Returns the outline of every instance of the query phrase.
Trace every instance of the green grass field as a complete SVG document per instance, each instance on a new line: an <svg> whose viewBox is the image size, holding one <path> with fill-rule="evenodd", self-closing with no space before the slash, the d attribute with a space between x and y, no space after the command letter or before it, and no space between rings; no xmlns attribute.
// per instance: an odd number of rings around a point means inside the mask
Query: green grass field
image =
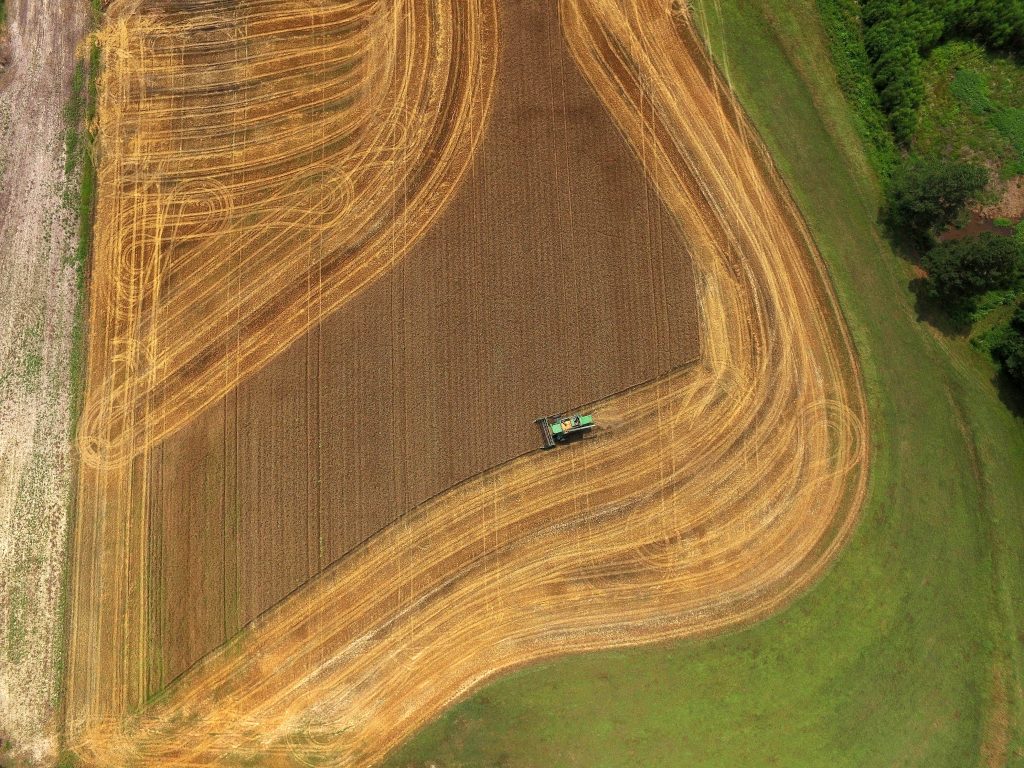
<svg viewBox="0 0 1024 768"><path fill-rule="evenodd" d="M876 228L879 188L836 80L814 0L695 0L713 50L777 161L817 239L852 327L869 391L875 452L870 495L857 534L824 579L780 616L723 637L561 659L522 671L489 685L427 728L388 761L387 766L626 767L909 766L961 768L990 764L1024 766L1024 711L1021 707L1024 639L1020 602L1024 589L1024 426L997 394L992 365L962 339L946 339L916 318L909 265L894 255Z"/></svg>

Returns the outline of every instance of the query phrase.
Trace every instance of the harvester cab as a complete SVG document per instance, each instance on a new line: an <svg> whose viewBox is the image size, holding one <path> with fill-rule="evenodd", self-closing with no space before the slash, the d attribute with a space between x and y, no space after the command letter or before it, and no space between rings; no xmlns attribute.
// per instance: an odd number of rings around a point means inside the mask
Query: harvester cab
<svg viewBox="0 0 1024 768"><path fill-rule="evenodd" d="M554 448L556 444L568 442L572 437L589 432L594 426L593 415L577 413L569 415L558 415L540 418L535 421L541 430L545 448Z"/></svg>

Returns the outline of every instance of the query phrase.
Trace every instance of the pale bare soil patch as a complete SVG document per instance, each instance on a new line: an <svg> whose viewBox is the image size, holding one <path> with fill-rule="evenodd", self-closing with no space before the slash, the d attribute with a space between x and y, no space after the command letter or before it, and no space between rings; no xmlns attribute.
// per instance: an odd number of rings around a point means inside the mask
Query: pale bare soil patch
<svg viewBox="0 0 1024 768"><path fill-rule="evenodd" d="M1000 196L997 202L987 206L979 207L978 212L982 217L991 219L1000 218L1009 218L1013 219L1024 217L1024 176L1016 176L1004 182L998 183L996 191Z"/></svg>
<svg viewBox="0 0 1024 768"><path fill-rule="evenodd" d="M76 213L65 204L63 113L69 94L76 43L85 30L86 6L73 0L10 0L8 7L8 65L0 76L0 733L13 742L13 758L28 764L52 764L57 745L55 716L62 656L62 594L71 476L70 415L71 397L69 366L77 289L72 257L76 241Z"/></svg>

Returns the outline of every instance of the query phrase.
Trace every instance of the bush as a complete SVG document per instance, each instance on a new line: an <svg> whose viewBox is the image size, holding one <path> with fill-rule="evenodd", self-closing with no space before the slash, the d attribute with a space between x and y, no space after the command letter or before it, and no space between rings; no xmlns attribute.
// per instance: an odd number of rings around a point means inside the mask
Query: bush
<svg viewBox="0 0 1024 768"><path fill-rule="evenodd" d="M908 234L921 243L927 242L933 232L947 228L963 210L967 203L975 199L988 182L988 173L983 167L965 162L934 157L909 156L897 169L888 185L886 206L883 215L889 226L897 232Z"/></svg>
<svg viewBox="0 0 1024 768"><path fill-rule="evenodd" d="M1024 109L1006 107L996 111L992 116L993 124L1012 144L1019 153L1024 154Z"/></svg>
<svg viewBox="0 0 1024 768"><path fill-rule="evenodd" d="M951 94L974 114L981 115L990 112L993 108L988 93L987 85L983 77L976 71L969 69L958 69L955 74L950 87Z"/></svg>
<svg viewBox="0 0 1024 768"><path fill-rule="evenodd" d="M881 177L888 178L895 162L896 151L887 115L883 114L880 99L873 80L871 63L866 50L860 0L816 0L828 38L831 55L840 87L853 109L854 124L864 142L872 164Z"/></svg>
<svg viewBox="0 0 1024 768"><path fill-rule="evenodd" d="M976 238L966 238L937 245L924 256L922 263L928 274L927 283L929 294L956 305L988 291L1012 288L1020 283L1024 264L1024 255L1021 248L1014 238L986 233Z"/></svg>

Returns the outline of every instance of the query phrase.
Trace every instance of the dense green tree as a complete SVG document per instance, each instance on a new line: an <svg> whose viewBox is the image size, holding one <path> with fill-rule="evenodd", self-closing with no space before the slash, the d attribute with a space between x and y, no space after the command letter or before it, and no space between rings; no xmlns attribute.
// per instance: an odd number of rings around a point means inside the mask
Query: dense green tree
<svg viewBox="0 0 1024 768"><path fill-rule="evenodd" d="M1002 50L1021 50L1024 46L1024 4L1018 0L973 0L962 4L963 8L955 16L956 30L963 35L975 38L990 47Z"/></svg>
<svg viewBox="0 0 1024 768"><path fill-rule="evenodd" d="M953 302L958 302L991 290L1006 289L1019 284L1024 266L1024 258L1021 247L1014 238L986 233L980 236L941 243L928 251L922 260L922 265L928 273L927 282L929 292L932 296Z"/></svg>
<svg viewBox="0 0 1024 768"><path fill-rule="evenodd" d="M887 190L887 201L884 216L890 226L896 231L908 233L920 241L927 241L930 233L948 227L961 212L967 203L975 199L988 182L988 173L983 167L969 163L935 157L911 156L904 160L894 173Z"/></svg>
<svg viewBox="0 0 1024 768"><path fill-rule="evenodd" d="M994 347L993 352L995 356L1001 363L1004 371L1024 390L1024 306L1017 309L1001 341Z"/></svg>

